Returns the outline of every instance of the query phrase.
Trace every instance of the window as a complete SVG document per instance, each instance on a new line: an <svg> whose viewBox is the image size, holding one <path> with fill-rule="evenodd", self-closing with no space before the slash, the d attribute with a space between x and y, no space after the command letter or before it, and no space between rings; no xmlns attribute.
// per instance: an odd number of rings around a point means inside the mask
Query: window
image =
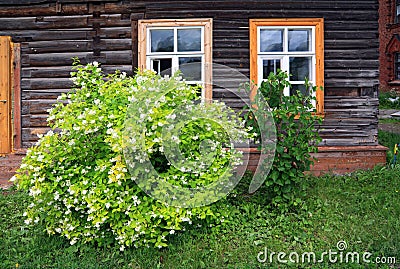
<svg viewBox="0 0 400 269"><path fill-rule="evenodd" d="M400 80L400 53L395 53L394 62L394 79L396 80Z"/></svg>
<svg viewBox="0 0 400 269"><path fill-rule="evenodd" d="M323 65L323 19L254 19L250 21L250 51L251 57L250 66L251 80L258 85L264 80L268 78L269 74L280 69L290 74L289 80L291 84L291 88L285 89L285 95L289 95L298 90L306 94L308 90L304 84L307 80L312 85L323 86L324 82ZM317 90L317 103L315 105L318 113L323 113L323 91Z"/></svg>
<svg viewBox="0 0 400 269"><path fill-rule="evenodd" d="M394 22L396 23L400 23L400 0L396 0L395 13L395 17Z"/></svg>
<svg viewBox="0 0 400 269"><path fill-rule="evenodd" d="M162 75L171 75L178 70L180 70L184 79L190 84L199 84L203 86L202 95L203 99L212 99L211 81L212 45L212 19L191 19L189 20L139 20L139 32L138 36L139 40L139 68L153 70Z"/></svg>

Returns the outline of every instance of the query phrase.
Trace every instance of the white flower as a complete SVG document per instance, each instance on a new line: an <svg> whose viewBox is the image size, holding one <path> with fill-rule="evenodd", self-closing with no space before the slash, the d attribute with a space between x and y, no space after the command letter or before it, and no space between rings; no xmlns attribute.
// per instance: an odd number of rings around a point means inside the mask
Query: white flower
<svg viewBox="0 0 400 269"><path fill-rule="evenodd" d="M136 100L133 96L129 96L128 99L129 103L130 101L131 103L136 101Z"/></svg>
<svg viewBox="0 0 400 269"><path fill-rule="evenodd" d="M175 230L170 230L169 232L171 235L175 233Z"/></svg>
<svg viewBox="0 0 400 269"><path fill-rule="evenodd" d="M15 182L17 178L15 177L17 176L13 176L12 179L11 177L9 181L11 182Z"/></svg>
<svg viewBox="0 0 400 269"><path fill-rule="evenodd" d="M73 238L70 242L71 245L73 245L77 242L77 238Z"/></svg>
<svg viewBox="0 0 400 269"><path fill-rule="evenodd" d="M176 117L176 115L174 114L170 114L165 117L168 119L170 119L174 120Z"/></svg>
<svg viewBox="0 0 400 269"><path fill-rule="evenodd" d="M98 67L99 65L100 64L96 61L95 60L92 64L93 66Z"/></svg>

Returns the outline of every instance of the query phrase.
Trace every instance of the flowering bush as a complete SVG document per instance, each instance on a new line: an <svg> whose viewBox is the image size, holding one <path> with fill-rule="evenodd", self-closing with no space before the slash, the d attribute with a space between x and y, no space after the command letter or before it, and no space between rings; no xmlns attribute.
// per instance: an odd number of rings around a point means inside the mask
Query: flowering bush
<svg viewBox="0 0 400 269"><path fill-rule="evenodd" d="M286 209L291 206L299 204L302 200L298 197L295 197L295 189L302 189L304 186L304 172L309 171L313 161L310 153L318 151L317 145L321 140L317 130L318 126L322 123L322 118L314 112L316 112L313 103L316 99L314 92L322 89L315 86L311 87L306 81L306 85L309 89L309 94L303 94L300 90L287 97L284 93L285 88L291 87L289 80L289 74L280 70L276 74L271 73L266 81L261 84L254 99L254 104L259 107L263 105L264 102L268 102L276 128L276 146L275 157L272 164L271 171L266 177L265 184L268 188L269 198L273 204ZM256 121L251 110L246 116L247 124L251 126L261 135L258 122Z"/></svg>
<svg viewBox="0 0 400 269"><path fill-rule="evenodd" d="M161 178L173 185L195 188L215 183L221 177L228 177L233 174L227 163L237 163L240 158L240 153L228 149L227 133L241 138L247 133L230 131L242 127L239 119L229 118L230 127L222 126L199 115L174 135L167 133L162 137L163 125L170 119L175 118L174 109L184 106L191 100L198 98L198 87L190 87L177 76L163 78L148 70L133 77L127 77L125 73L115 73L105 78L97 62L83 66L76 63L71 74L75 87L70 93L61 95L60 100L50 111L48 121L52 130L40 138L36 146L29 149L16 176L17 183L21 189L28 190L33 199L25 214L27 224L43 221L49 234L59 234L69 239L71 244L79 242L94 242L101 244L118 243L121 250L128 246L152 246L160 248L167 246L167 238L176 232L187 229L189 225L217 225L227 218L228 210L223 203L191 208L168 205L148 196L135 181L136 177L146 174L146 167L141 166L143 153L147 153L147 157ZM163 155L163 138L178 141L180 151L186 161L198 162L204 154L204 147L213 149L213 161L203 164L200 170L193 172L190 167L182 165L171 165L171 159ZM222 104L198 105L202 107L198 113L208 112L221 115L227 121L226 110ZM142 118L140 129L133 130L135 125L135 117ZM125 121L130 124L129 134L124 129ZM136 145L143 146L140 150L132 150ZM131 117L127 117L128 106ZM123 135L134 134L127 138ZM200 141L212 141L205 144Z"/></svg>

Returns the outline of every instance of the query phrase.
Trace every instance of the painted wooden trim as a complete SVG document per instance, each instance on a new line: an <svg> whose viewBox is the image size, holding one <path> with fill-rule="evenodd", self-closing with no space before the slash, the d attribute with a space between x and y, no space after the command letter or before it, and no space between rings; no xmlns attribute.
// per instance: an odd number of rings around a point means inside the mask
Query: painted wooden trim
<svg viewBox="0 0 400 269"><path fill-rule="evenodd" d="M19 150L22 148L21 125L21 88L20 82L21 78L20 69L21 71L20 50L21 48L20 43L13 43L13 83L13 138L14 136L13 143L13 150Z"/></svg>
<svg viewBox="0 0 400 269"><path fill-rule="evenodd" d="M315 40L316 74L316 85L318 88L316 94L316 110L318 115L324 115L324 92L320 87L324 88L324 19L320 18L284 18L282 19L249 19L250 28L249 26L250 34L250 77L252 84L250 95L250 99L253 100L257 90L258 80L258 71L257 60L258 56L257 29L260 26L315 26Z"/></svg>
<svg viewBox="0 0 400 269"><path fill-rule="evenodd" d="M204 55L205 59L204 66L205 64L204 85L204 96L205 100L212 100L212 32L213 26L211 18L207 19L154 19L138 20L138 69L146 69L147 41L147 27L168 27L191 26L204 26Z"/></svg>
<svg viewBox="0 0 400 269"><path fill-rule="evenodd" d="M11 38L7 36L0 36L0 153L2 154L6 153L10 153L12 149L11 138L12 133L11 122L11 87L12 83L11 78L11 59L12 55Z"/></svg>
<svg viewBox="0 0 400 269"><path fill-rule="evenodd" d="M138 20L144 18L144 13L134 13L136 14L131 14L131 21L132 35L132 60L133 74L136 70L135 69L139 67L139 46L138 27Z"/></svg>

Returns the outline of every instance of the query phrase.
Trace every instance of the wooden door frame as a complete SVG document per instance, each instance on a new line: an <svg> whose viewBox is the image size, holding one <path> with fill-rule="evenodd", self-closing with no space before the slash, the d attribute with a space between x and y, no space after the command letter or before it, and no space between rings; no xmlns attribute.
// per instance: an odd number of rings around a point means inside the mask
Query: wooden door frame
<svg viewBox="0 0 400 269"><path fill-rule="evenodd" d="M21 140L21 110L20 71L20 44L14 44L9 36L0 36L0 113L4 114L0 119L1 128L0 129L0 154L5 154L10 153L17 149L21 149L22 145Z"/></svg>

